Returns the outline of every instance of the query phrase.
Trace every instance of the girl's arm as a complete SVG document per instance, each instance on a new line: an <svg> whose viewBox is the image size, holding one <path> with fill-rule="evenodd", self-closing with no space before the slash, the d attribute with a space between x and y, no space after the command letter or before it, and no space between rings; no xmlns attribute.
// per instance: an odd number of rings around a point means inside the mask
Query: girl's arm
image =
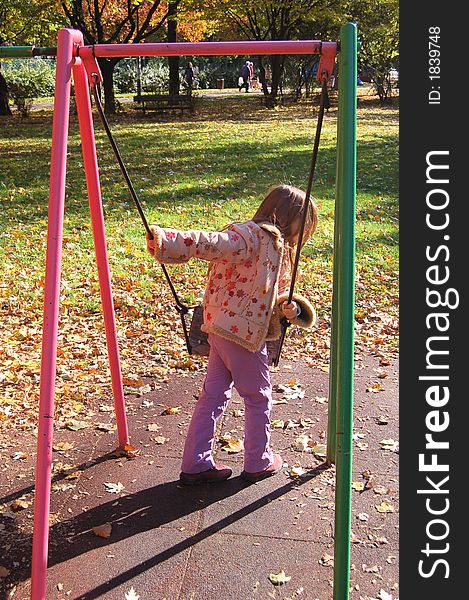
<svg viewBox="0 0 469 600"><path fill-rule="evenodd" d="M238 226L234 225L228 230L220 232L208 232L197 230L184 231L162 228L154 225L150 227L154 237L153 241L147 238L147 248L150 254L163 263L181 263L186 262L193 257L209 261L218 261L225 260L231 262L243 262L249 259L258 248L259 242L257 237L244 225Z"/></svg>

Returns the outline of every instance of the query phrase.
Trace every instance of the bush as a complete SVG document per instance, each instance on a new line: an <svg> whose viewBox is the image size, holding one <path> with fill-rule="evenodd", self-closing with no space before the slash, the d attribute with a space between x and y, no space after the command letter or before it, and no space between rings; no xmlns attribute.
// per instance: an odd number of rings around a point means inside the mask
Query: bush
<svg viewBox="0 0 469 600"><path fill-rule="evenodd" d="M10 99L16 107L22 116L27 116L31 107L33 100L40 97L52 95L54 93L55 79L55 69L50 61L36 59L32 61L23 61L17 60L7 64L5 69L4 74L8 87L8 94Z"/></svg>
<svg viewBox="0 0 469 600"><path fill-rule="evenodd" d="M117 64L114 71L114 84L118 93L135 93L137 90L137 58L125 58L120 61Z"/></svg>

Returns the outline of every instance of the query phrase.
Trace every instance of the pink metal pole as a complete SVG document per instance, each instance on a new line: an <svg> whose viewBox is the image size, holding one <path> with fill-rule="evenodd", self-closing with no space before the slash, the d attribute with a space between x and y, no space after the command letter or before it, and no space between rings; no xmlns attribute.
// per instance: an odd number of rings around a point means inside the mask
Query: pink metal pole
<svg viewBox="0 0 469 600"><path fill-rule="evenodd" d="M109 360L119 442L121 448L129 444L129 438L125 407L115 316L107 249L104 220L92 116L88 79L82 60L78 59L75 63L73 69L76 99L87 187L93 231L95 251L100 287Z"/></svg>
<svg viewBox="0 0 469 600"><path fill-rule="evenodd" d="M336 42L323 42L316 40L283 40L281 41L241 41L219 42L210 42L158 43L126 44L101 44L83 47L79 51L79 56L112 57L155 56L184 56L235 55L292 54L320 54L324 46L336 46Z"/></svg>
<svg viewBox="0 0 469 600"><path fill-rule="evenodd" d="M58 41L51 159L49 204L43 323L38 432L34 512L34 524L31 583L31 600L42 600L46 598L46 576L48 552L48 538L50 499L50 485L52 454L53 424L58 320L59 312L60 280L67 152L69 113L70 83L74 44L77 40L77 31L62 29L58 35Z"/></svg>

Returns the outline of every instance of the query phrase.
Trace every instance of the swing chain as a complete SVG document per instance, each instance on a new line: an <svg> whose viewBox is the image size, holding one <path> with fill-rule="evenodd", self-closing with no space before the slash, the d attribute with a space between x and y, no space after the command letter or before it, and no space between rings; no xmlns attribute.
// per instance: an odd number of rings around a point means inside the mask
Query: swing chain
<svg viewBox="0 0 469 600"><path fill-rule="evenodd" d="M288 305L292 302L302 245L306 221L317 159L320 138L325 108L329 109L329 98L327 90L327 86L328 80L327 73L323 73L321 79L322 85L319 110L312 155L309 175L307 189L305 193L305 200L302 217L300 231L298 237L297 248L292 273L289 293L288 298ZM272 364L276 367L278 366L282 349L288 327L292 324L286 319L281 319L281 332L277 354Z"/></svg>
<svg viewBox="0 0 469 600"><path fill-rule="evenodd" d="M92 90L97 110L119 166L130 193L134 201L146 231L147 235L150 240L154 240L154 236L149 226L138 197L120 153L111 131L103 109L100 97L100 87L97 75L93 73L92 78ZM180 316L182 324L186 345L189 355L192 350L184 316L191 310L195 309L197 305L188 306L181 302L165 265L161 263L162 270L173 295L175 302L175 307Z"/></svg>

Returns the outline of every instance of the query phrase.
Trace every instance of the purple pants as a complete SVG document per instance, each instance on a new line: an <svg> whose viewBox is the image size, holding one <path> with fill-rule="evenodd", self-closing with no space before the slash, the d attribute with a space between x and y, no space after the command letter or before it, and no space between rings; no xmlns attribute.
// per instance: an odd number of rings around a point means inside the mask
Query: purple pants
<svg viewBox="0 0 469 600"><path fill-rule="evenodd" d="M184 448L182 467L184 473L193 474L205 471L213 467L215 463L212 455L217 422L225 410L230 399L233 385L244 400L245 406L244 451L244 469L248 472L256 472L264 470L273 463L273 454L270 448L270 415L272 407L272 392L266 346L254 353L247 350L238 344L212 334L209 336L210 354L203 390L197 403L191 420Z"/></svg>

